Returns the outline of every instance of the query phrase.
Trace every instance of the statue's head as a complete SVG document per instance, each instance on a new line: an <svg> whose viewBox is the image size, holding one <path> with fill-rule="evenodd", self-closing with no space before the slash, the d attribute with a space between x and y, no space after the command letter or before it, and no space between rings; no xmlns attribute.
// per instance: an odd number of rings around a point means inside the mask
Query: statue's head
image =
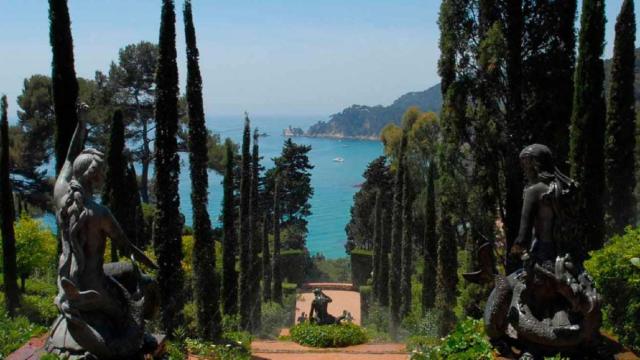
<svg viewBox="0 0 640 360"><path fill-rule="evenodd" d="M77 156L73 163L73 175L76 180L86 188L94 190L100 189L104 181L103 164L103 154L97 150L89 148L90 149L83 150L81 154Z"/></svg>
<svg viewBox="0 0 640 360"><path fill-rule="evenodd" d="M547 146L540 144L533 144L524 148L520 153L520 159L522 167L528 180L533 181L540 178L553 177L554 171L553 155L551 151Z"/></svg>
<svg viewBox="0 0 640 360"><path fill-rule="evenodd" d="M320 288L316 288L313 290L313 294L317 296L321 294L322 292Z"/></svg>

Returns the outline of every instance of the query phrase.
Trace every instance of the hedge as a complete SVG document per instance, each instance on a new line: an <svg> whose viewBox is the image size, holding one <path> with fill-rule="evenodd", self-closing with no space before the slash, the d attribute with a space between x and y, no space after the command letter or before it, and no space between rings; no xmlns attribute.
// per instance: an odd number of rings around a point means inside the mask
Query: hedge
<svg viewBox="0 0 640 360"><path fill-rule="evenodd" d="M367 284L367 280L370 278L372 270L372 258L373 256L372 251L368 250L359 249L355 249L351 251L351 259L352 279L354 286L359 287Z"/></svg>
<svg viewBox="0 0 640 360"><path fill-rule="evenodd" d="M305 270L307 262L306 253L302 250L295 250L292 249L288 250L283 250L280 255L280 259L282 275L286 282L296 284L300 287L305 280Z"/></svg>

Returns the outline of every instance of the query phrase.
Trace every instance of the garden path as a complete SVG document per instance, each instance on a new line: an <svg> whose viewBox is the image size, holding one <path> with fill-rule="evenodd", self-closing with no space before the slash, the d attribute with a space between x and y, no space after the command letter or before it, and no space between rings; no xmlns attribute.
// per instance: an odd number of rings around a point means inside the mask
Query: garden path
<svg viewBox="0 0 640 360"><path fill-rule="evenodd" d="M253 360L358 360L408 360L408 355L403 344L398 343L374 344L366 344L351 346L343 348L312 348L303 346L290 341L278 341L256 340L252 343Z"/></svg>

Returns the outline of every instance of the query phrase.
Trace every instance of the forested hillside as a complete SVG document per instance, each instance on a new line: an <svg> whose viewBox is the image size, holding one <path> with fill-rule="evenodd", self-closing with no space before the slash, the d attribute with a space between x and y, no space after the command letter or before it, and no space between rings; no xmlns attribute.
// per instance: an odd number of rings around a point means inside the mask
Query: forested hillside
<svg viewBox="0 0 640 360"><path fill-rule="evenodd" d="M408 107L415 106L419 107L422 111L430 111L439 112L442 104L442 98L439 83L424 91L412 92L403 95L394 101L391 105L387 106L377 105L378 106L353 105L343 110L342 112L331 115L329 121L321 121L310 127L306 134L307 136L320 137L351 138L378 139L380 132L385 125L391 122L399 124L403 114Z"/></svg>

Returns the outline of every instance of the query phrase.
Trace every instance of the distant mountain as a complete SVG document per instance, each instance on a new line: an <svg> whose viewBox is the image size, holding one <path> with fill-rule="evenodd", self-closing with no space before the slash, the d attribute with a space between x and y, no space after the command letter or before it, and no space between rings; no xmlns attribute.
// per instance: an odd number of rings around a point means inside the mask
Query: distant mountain
<svg viewBox="0 0 640 360"><path fill-rule="evenodd" d="M305 135L312 137L352 138L365 139L378 139L381 131L385 125L392 122L399 124L406 109L412 106L416 106L425 111L430 111L439 112L442 105L442 98L439 84L438 84L424 91L412 92L403 95L388 106L376 105L378 106L353 105L336 114L331 115L328 121L320 121L309 128Z"/></svg>

